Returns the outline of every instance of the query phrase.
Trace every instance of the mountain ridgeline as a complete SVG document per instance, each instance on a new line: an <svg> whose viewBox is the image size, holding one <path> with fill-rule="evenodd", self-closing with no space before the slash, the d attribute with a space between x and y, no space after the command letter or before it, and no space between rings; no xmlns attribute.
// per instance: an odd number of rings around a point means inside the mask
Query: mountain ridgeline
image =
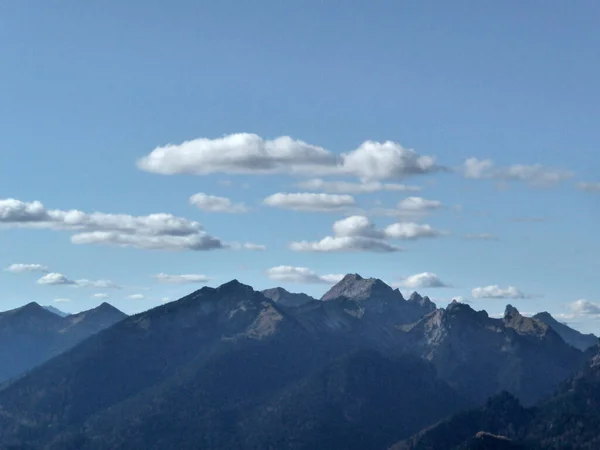
<svg viewBox="0 0 600 450"><path fill-rule="evenodd" d="M349 274L318 299L277 288L259 292L235 280L215 288L205 287L179 300L107 325L110 321L95 319L97 325L88 337L78 327L97 316L93 310L63 319L54 314L26 322L32 329L64 330L80 343L20 377L0 391L0 448L65 449L89 450L112 449L324 449L449 448L439 443L457 426L452 442L456 448L524 448L514 439L526 436L526 427L535 425L533 403L552 404L554 391L563 388L573 374L590 367L594 347L583 352L546 321L525 317L509 304L502 319L489 318L488 314L456 301L441 310L427 297L414 293L408 299L380 280ZM506 411L494 422L484 414L497 410ZM46 324L64 320L62 328ZM39 345L34 337L26 345ZM13 325L13 333L25 327ZM4 326L0 315L0 334Z"/></svg>
<svg viewBox="0 0 600 450"><path fill-rule="evenodd" d="M74 346L75 344L123 319L127 315L107 303L102 304L94 309L76 314L62 316L33 302L22 307L8 311L0 313L0 359L2 363L0 367L0 382L4 382L25 372Z"/></svg>

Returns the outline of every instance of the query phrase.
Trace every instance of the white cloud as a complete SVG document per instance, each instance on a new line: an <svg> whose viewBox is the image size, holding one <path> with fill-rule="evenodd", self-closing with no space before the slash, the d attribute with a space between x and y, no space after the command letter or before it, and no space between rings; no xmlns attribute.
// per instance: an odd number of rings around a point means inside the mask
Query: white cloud
<svg viewBox="0 0 600 450"><path fill-rule="evenodd" d="M80 280L75 280L74 284L80 287L88 288L109 289L121 289L121 287L115 283L109 280L96 280L78 279Z"/></svg>
<svg viewBox="0 0 600 450"><path fill-rule="evenodd" d="M71 299L63 298L59 298L52 300L56 303L66 303L71 302Z"/></svg>
<svg viewBox="0 0 600 450"><path fill-rule="evenodd" d="M479 179L486 178L491 176L491 170L494 165L493 161L488 159L484 160L480 160L476 158L469 158L464 162L463 173L465 178L474 179Z"/></svg>
<svg viewBox="0 0 600 450"><path fill-rule="evenodd" d="M201 274L191 274L171 275L164 273L160 273L154 276L154 277L158 282L162 283L175 284L198 283L206 283L210 281L210 278L205 275Z"/></svg>
<svg viewBox="0 0 600 450"><path fill-rule="evenodd" d="M428 156L421 156L413 150L403 148L400 144L390 141L383 142L367 141L354 151L342 155L342 172L354 175L364 181L368 181L392 179L400 179L410 175L430 173L441 169L436 165L435 158Z"/></svg>
<svg viewBox="0 0 600 450"><path fill-rule="evenodd" d="M421 225L413 223L397 223L389 226L383 230L377 229L373 223L365 216L354 215L334 222L332 227L334 236L328 236L318 241L298 241L290 243L290 248L295 251L306 252L332 252L355 251L390 252L402 251L400 247L388 243L385 239L414 239L438 236L442 233L427 225Z"/></svg>
<svg viewBox="0 0 600 450"><path fill-rule="evenodd" d="M600 182L581 182L576 185L578 189L588 192L600 192Z"/></svg>
<svg viewBox="0 0 600 450"><path fill-rule="evenodd" d="M215 139L199 138L176 145L171 144L154 149L150 154L138 161L138 167L145 171L167 175L182 174L204 175L214 173L245 174L292 173L313 173L323 168L335 168L337 161L336 156L324 149L287 136L279 137L272 140L266 140L255 134L239 133Z"/></svg>
<svg viewBox="0 0 600 450"><path fill-rule="evenodd" d="M29 272L35 272L48 273L49 269L47 266L38 264L13 264L5 269L5 271L17 274Z"/></svg>
<svg viewBox="0 0 600 450"><path fill-rule="evenodd" d="M468 240L487 240L489 241L494 240L498 240L498 239L495 235L487 233L470 233L472 234L467 234L463 237Z"/></svg>
<svg viewBox="0 0 600 450"><path fill-rule="evenodd" d="M572 311L575 316L583 316L600 317L600 304L591 302L582 298L567 305L570 310Z"/></svg>
<svg viewBox="0 0 600 450"><path fill-rule="evenodd" d="M265 251L267 248L267 246L261 244L247 243L243 243L242 245L241 243L241 248L251 251Z"/></svg>
<svg viewBox="0 0 600 450"><path fill-rule="evenodd" d="M424 272L418 274L412 275L404 279L399 285L406 288L416 289L421 288L436 288L451 287L441 280L435 273L428 272Z"/></svg>
<svg viewBox="0 0 600 450"><path fill-rule="evenodd" d="M390 216L397 216L407 220L411 219L415 220L427 215L436 210L443 208L443 204L437 200L431 200L415 196L410 196L398 202L395 208L379 208L372 211L372 214Z"/></svg>
<svg viewBox="0 0 600 450"><path fill-rule="evenodd" d="M149 172L169 175L178 174L206 175L213 173L240 174L278 174L333 175L352 175L366 181L403 178L409 175L428 173L439 170L433 157L420 155L413 150L403 148L400 144L390 141L382 142L366 141L353 151L337 155L320 147L286 136L279 137L272 140L264 139L257 135L246 133L238 133L224 136L216 139L200 138L184 142L178 145L171 144L157 148L137 162L138 168Z"/></svg>
<svg viewBox="0 0 600 450"><path fill-rule="evenodd" d="M269 206L298 211L323 212L337 212L355 206L355 201L353 197L349 195L344 195L317 193L276 193L264 199L264 203Z"/></svg>
<svg viewBox="0 0 600 450"><path fill-rule="evenodd" d="M37 284L46 285L75 285L75 281L68 279L65 275L58 273L49 273L37 280Z"/></svg>
<svg viewBox="0 0 600 450"><path fill-rule="evenodd" d="M384 239L384 232L380 230L376 229L375 225L365 216L353 215L337 221L333 224L332 228L335 235L339 237L357 237L355 236L379 239Z"/></svg>
<svg viewBox="0 0 600 450"><path fill-rule="evenodd" d="M389 225L384 232L386 237L393 239L415 240L415 239L436 237L445 234L440 231L427 224L420 224L409 222L400 222Z"/></svg>
<svg viewBox="0 0 600 450"><path fill-rule="evenodd" d="M267 269L267 276L271 279L277 281L293 283L320 284L334 284L341 280L344 275L339 274L319 275L308 268L288 266L283 265Z"/></svg>
<svg viewBox="0 0 600 450"><path fill-rule="evenodd" d="M417 197L413 196L402 200L397 204L397 208L402 212L424 212L439 209L442 207L442 202L435 200L428 200L421 197Z"/></svg>
<svg viewBox="0 0 600 450"><path fill-rule="evenodd" d="M146 297L142 294L134 294L130 295L126 298L133 300L141 300L145 298Z"/></svg>
<svg viewBox="0 0 600 450"><path fill-rule="evenodd" d="M156 250L176 250L174 251L187 250L200 251L224 248L225 246L221 241L208 235L203 233L198 235L182 236L161 235L157 236L129 234L114 232L108 232L98 231L94 232L80 233L72 236L71 241L75 244L87 244L108 245L122 247L129 247L141 249Z"/></svg>
<svg viewBox="0 0 600 450"><path fill-rule="evenodd" d="M34 228L70 231L76 233L70 238L74 244L101 244L148 249L175 250L210 250L228 247L219 240L209 235L200 223L171 215L162 213L143 216L134 216L122 214L88 213L75 210L66 211L58 210L48 210L38 201L28 203L13 199L0 200L0 226L24 228Z"/></svg>
<svg viewBox="0 0 600 450"><path fill-rule="evenodd" d="M210 195L203 193L198 193L191 196L189 200L191 204L206 212L225 213L244 213L248 211L247 207L242 203L235 204L228 198Z"/></svg>
<svg viewBox="0 0 600 450"><path fill-rule="evenodd" d="M479 287L472 289L472 297L476 299L521 299L532 298L533 296L525 294L515 287L514 286L502 287L495 285L490 285L485 287Z"/></svg>
<svg viewBox="0 0 600 450"><path fill-rule="evenodd" d="M334 237L328 236L318 241L295 241L290 244L290 249L294 251L303 252L336 252L359 251L365 251L385 253L403 251L400 247L388 243L382 240L358 236L354 236Z"/></svg>
<svg viewBox="0 0 600 450"><path fill-rule="evenodd" d="M495 168L493 161L489 160L480 160L476 158L468 158L463 165L463 174L465 178L478 179L495 179L501 181L517 181L524 182L534 187L548 187L573 177L573 172L566 170L548 167L538 164L529 165L517 164L506 167Z"/></svg>
<svg viewBox="0 0 600 450"><path fill-rule="evenodd" d="M167 303L171 301L172 300L168 297L163 297L161 300L162 303Z"/></svg>
<svg viewBox="0 0 600 450"><path fill-rule="evenodd" d="M92 298L99 299L105 299L109 297L109 295L105 293L96 293L92 295Z"/></svg>
<svg viewBox="0 0 600 450"><path fill-rule="evenodd" d="M381 191L406 192L416 192L420 190L420 187L408 185L391 183L369 182L358 183L342 181L326 181L322 179L310 179L296 184L297 187L312 191L323 191L327 193L344 194L364 194L373 193Z"/></svg>
<svg viewBox="0 0 600 450"><path fill-rule="evenodd" d="M68 285L86 288L117 289L121 287L109 280L89 280L85 279L75 280L70 279L63 274L52 272L54 273L49 273L37 280L37 284L46 285Z"/></svg>

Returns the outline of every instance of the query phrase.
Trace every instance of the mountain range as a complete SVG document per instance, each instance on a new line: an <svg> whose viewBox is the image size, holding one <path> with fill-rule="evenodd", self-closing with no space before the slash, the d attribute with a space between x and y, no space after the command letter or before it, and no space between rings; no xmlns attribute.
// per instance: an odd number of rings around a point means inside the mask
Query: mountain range
<svg viewBox="0 0 600 450"><path fill-rule="evenodd" d="M67 350L88 337L126 317L127 315L105 302L94 309L77 314L62 316L33 302L22 307L8 311L0 313L0 359L2 363L0 367L0 384L29 370L38 365Z"/></svg>
<svg viewBox="0 0 600 450"><path fill-rule="evenodd" d="M588 381L599 359L592 341L587 349L576 331L555 326L546 318L526 317L510 304L499 320L458 301L440 309L427 297L414 293L407 298L380 280L349 273L318 300L303 294L292 294L280 288L259 292L235 280L215 288L205 287L181 299L127 318L106 306L63 318L33 304L0 315L0 332L29 337L11 350L13 355L39 346L45 356L21 370L22 375L0 390L0 448L63 449L325 449L444 448L444 440L451 431L454 448L522 448L524 436L536 436L538 412L557 404L576 384L581 390L592 389L600 397L600 388ZM48 343L61 340L55 336L70 336L62 350ZM584 415L593 405L581 409Z"/></svg>

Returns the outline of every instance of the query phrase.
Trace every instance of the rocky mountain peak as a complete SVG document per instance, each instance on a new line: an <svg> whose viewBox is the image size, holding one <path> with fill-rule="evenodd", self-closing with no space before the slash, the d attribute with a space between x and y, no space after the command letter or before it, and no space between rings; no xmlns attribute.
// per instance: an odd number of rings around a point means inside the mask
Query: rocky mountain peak
<svg viewBox="0 0 600 450"><path fill-rule="evenodd" d="M338 299L347 299L359 301L374 297L387 297L396 296L393 289L381 280L374 278L370 278L366 279L357 274L348 274L339 282L330 289L320 300L326 301Z"/></svg>
<svg viewBox="0 0 600 450"><path fill-rule="evenodd" d="M423 298L419 293L415 291L410 295L409 300L415 302L420 302L424 299Z"/></svg>
<svg viewBox="0 0 600 450"><path fill-rule="evenodd" d="M530 336L540 339L548 334L549 327L544 323L533 318L523 316L515 307L509 304L506 307L503 320L505 327L514 329L518 333L525 336ZM555 334L554 330L550 330L550 334Z"/></svg>
<svg viewBox="0 0 600 450"><path fill-rule="evenodd" d="M520 313L517 308L509 304L508 304L505 309L504 316L505 319L509 319L513 318L522 317Z"/></svg>

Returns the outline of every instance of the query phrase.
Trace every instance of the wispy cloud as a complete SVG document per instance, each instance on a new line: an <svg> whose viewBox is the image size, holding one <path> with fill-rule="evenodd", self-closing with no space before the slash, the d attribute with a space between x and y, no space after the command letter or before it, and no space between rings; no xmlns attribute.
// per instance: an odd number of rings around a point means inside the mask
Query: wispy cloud
<svg viewBox="0 0 600 450"><path fill-rule="evenodd" d="M204 211L215 213L227 213L231 214L248 212L248 208L242 203L234 203L229 199L225 197L221 197L210 195L203 193L198 193L191 196L189 200L191 204Z"/></svg>
<svg viewBox="0 0 600 450"><path fill-rule="evenodd" d="M464 162L462 170L463 176L470 179L494 179L503 182L523 182L533 187L550 187L573 177L574 173L570 170L547 167L540 164L524 165L526 164L516 164L505 167L496 167L493 161L489 159L482 160L477 158L469 158Z"/></svg>
<svg viewBox="0 0 600 450"><path fill-rule="evenodd" d="M497 285L490 285L483 287L477 287L472 290L472 297L476 299L524 299L537 297L539 296L524 293L520 290L513 286L501 287Z"/></svg>
<svg viewBox="0 0 600 450"><path fill-rule="evenodd" d="M339 212L353 207L357 204L352 196L347 195L316 193L277 193L264 198L263 203L269 206L297 211L320 212Z"/></svg>
<svg viewBox="0 0 600 450"><path fill-rule="evenodd" d="M282 265L271 268L267 270L267 276L273 280L283 282L309 284L334 284L341 280L344 276L343 274L336 274L320 275L313 271L307 268Z"/></svg>
<svg viewBox="0 0 600 450"><path fill-rule="evenodd" d="M48 273L49 269L47 266L39 264L13 264L5 269L5 271L17 274L23 273L34 272Z"/></svg>
<svg viewBox="0 0 600 450"><path fill-rule="evenodd" d="M172 284L187 284L200 283L204 284L210 281L210 279L208 276L201 274L181 274L177 275L162 273L153 276L157 281L161 283Z"/></svg>

